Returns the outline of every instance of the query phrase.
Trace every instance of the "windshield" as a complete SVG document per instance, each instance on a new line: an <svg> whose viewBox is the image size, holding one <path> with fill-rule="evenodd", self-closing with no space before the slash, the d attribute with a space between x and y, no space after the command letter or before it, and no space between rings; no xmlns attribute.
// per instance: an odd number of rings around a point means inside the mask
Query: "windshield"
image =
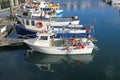
<svg viewBox="0 0 120 80"><path fill-rule="evenodd" d="M41 35L40 40L48 40L48 36L42 36Z"/></svg>

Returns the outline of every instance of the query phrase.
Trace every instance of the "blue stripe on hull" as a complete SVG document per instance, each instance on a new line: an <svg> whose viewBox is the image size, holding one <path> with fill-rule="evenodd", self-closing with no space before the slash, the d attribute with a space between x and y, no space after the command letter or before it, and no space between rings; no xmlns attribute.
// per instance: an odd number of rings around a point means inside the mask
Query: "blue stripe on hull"
<svg viewBox="0 0 120 80"><path fill-rule="evenodd" d="M55 38L81 38L88 37L89 34L92 38L94 34L92 31L91 33L87 34L89 33L76 33L78 34L72 33L64 33L66 34L62 33L56 33Z"/></svg>
<svg viewBox="0 0 120 80"><path fill-rule="evenodd" d="M23 35L30 35L34 34L34 36L37 32L30 30L29 30L24 27L19 25L15 25L15 27L17 34L25 36Z"/></svg>

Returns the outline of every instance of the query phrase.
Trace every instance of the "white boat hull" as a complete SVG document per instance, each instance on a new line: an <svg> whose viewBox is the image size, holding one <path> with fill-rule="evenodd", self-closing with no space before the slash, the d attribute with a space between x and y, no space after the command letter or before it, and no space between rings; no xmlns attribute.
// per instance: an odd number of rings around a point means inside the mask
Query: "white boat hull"
<svg viewBox="0 0 120 80"><path fill-rule="evenodd" d="M46 24L50 24L52 26L65 26L71 24L76 24L77 25L81 22L78 20L74 21L70 21L62 22L53 21L49 22L45 22Z"/></svg>
<svg viewBox="0 0 120 80"><path fill-rule="evenodd" d="M21 25L21 27L25 27L26 29L36 31L47 30L47 27L48 25L53 26L66 26L70 24L77 25L81 22L80 21L79 19L77 20L72 20L68 21L70 20L66 21L58 21L52 20L54 21L44 20L34 20L34 23L36 25L33 25L29 23L29 25L27 24L26 23L27 20L29 19L29 22L32 22L33 21L32 17L30 20L29 18L25 18L17 17L17 19L24 25ZM38 22L42 23L43 26L41 28L37 26L37 23L40 23ZM23 19L24 19L24 20L23 21Z"/></svg>
<svg viewBox="0 0 120 80"><path fill-rule="evenodd" d="M24 43L28 45L33 51L36 51L41 52L47 54L91 54L95 46L92 42L93 41L91 41L86 38L78 39L77 38L70 40L72 39L65 40L59 39L57 40L56 38L52 38L52 36L55 34L50 33L52 34L37 34L38 37L36 38L24 40Z"/></svg>
<svg viewBox="0 0 120 80"><path fill-rule="evenodd" d="M76 49L78 48L74 49L76 48L71 46L70 48L69 46L69 51L65 48L67 47L56 47L58 48L54 47L47 47L39 46L27 43L30 48L34 51L43 52L41 53L50 54L91 54L93 50L94 47L92 46L93 47L88 47L90 46L83 48L85 49Z"/></svg>

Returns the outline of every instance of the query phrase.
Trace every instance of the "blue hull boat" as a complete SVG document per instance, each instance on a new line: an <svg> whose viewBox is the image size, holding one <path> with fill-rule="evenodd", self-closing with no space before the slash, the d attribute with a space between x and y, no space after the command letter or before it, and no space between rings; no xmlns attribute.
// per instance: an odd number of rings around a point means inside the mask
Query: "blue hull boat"
<svg viewBox="0 0 120 80"><path fill-rule="evenodd" d="M54 31L55 35L54 37L57 38L82 38L90 36L93 37L94 35L94 31L89 31L91 32L87 31L86 33L71 33L67 32L63 31L65 32L58 31ZM29 30L24 27L23 27L20 25L15 25L15 27L16 31L19 36L23 36L26 37L24 36L29 37L29 36L32 37L36 37L36 33L39 31L34 31L29 29Z"/></svg>

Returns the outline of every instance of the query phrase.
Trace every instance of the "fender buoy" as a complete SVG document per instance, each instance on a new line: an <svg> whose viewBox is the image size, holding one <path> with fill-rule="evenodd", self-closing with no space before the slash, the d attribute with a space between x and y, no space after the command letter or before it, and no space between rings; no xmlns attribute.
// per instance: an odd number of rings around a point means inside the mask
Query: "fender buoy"
<svg viewBox="0 0 120 80"><path fill-rule="evenodd" d="M79 49L83 48L79 45L76 47Z"/></svg>
<svg viewBox="0 0 120 80"><path fill-rule="evenodd" d="M75 46L76 44L77 43L75 39L73 39L71 43L72 43L72 46Z"/></svg>
<svg viewBox="0 0 120 80"><path fill-rule="evenodd" d="M84 49L86 47L83 45L78 45L77 48L80 49Z"/></svg>
<svg viewBox="0 0 120 80"><path fill-rule="evenodd" d="M87 28L85 28L85 30L90 30Z"/></svg>
<svg viewBox="0 0 120 80"><path fill-rule="evenodd" d="M69 47L66 47L66 50L69 51L70 51Z"/></svg>
<svg viewBox="0 0 120 80"><path fill-rule="evenodd" d="M43 26L42 22L38 22L37 25L38 28L42 28Z"/></svg>
<svg viewBox="0 0 120 80"><path fill-rule="evenodd" d="M41 30L40 33L44 33L45 34L49 32L47 31Z"/></svg>
<svg viewBox="0 0 120 80"><path fill-rule="evenodd" d="M86 46L82 45L81 48L84 49L85 47Z"/></svg>

